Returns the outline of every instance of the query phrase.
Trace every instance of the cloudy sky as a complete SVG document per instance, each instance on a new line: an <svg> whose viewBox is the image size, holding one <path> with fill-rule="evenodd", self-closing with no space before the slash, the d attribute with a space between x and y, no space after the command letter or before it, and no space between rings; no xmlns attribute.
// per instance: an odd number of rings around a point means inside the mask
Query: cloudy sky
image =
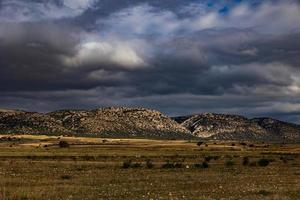
<svg viewBox="0 0 300 200"><path fill-rule="evenodd" d="M94 108L106 106L141 106L160 110L171 116L204 112L232 113L245 115L250 117L259 116L269 116L289 121L300 123L300 1L294 0L177 0L0 0L0 108L14 108L45 112L65 108Z"/></svg>

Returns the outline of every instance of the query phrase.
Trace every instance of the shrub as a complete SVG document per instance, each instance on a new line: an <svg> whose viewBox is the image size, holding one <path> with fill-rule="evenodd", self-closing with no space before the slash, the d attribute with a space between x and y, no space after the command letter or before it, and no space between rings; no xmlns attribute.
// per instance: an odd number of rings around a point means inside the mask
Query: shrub
<svg viewBox="0 0 300 200"><path fill-rule="evenodd" d="M203 143L204 142L201 141L197 142L197 146L201 146Z"/></svg>
<svg viewBox="0 0 300 200"><path fill-rule="evenodd" d="M257 193L264 196L267 196L272 194L272 193L268 191L264 190L261 190Z"/></svg>
<svg viewBox="0 0 300 200"><path fill-rule="evenodd" d="M208 168L209 166L208 162L205 161L201 163L196 163L194 166L197 168Z"/></svg>
<svg viewBox="0 0 300 200"><path fill-rule="evenodd" d="M204 161L202 164L202 168L208 168L209 166L209 164L208 163Z"/></svg>
<svg viewBox="0 0 300 200"><path fill-rule="evenodd" d="M225 162L225 165L228 167L230 167L234 165L234 161L233 160L229 160Z"/></svg>
<svg viewBox="0 0 300 200"><path fill-rule="evenodd" d="M131 166L133 168L138 168L142 166L141 163L135 162L137 163L132 163Z"/></svg>
<svg viewBox="0 0 300 200"><path fill-rule="evenodd" d="M174 165L168 161L166 162L168 163L163 164L162 167L163 168L174 168Z"/></svg>
<svg viewBox="0 0 300 200"><path fill-rule="evenodd" d="M213 156L207 156L203 159L207 162L208 162L214 158Z"/></svg>
<svg viewBox="0 0 300 200"><path fill-rule="evenodd" d="M69 144L67 141L60 141L59 143L59 147L62 148L69 148L70 145Z"/></svg>
<svg viewBox="0 0 300 200"><path fill-rule="evenodd" d="M170 163L168 160L166 163L162 165L162 168L182 168L183 166L183 164L181 163Z"/></svg>
<svg viewBox="0 0 300 200"><path fill-rule="evenodd" d="M151 160L147 160L146 163L147 168L149 168L150 169L154 167L154 165L152 161Z"/></svg>
<svg viewBox="0 0 300 200"><path fill-rule="evenodd" d="M175 163L174 166L174 168L182 168L183 166L183 164L181 163Z"/></svg>
<svg viewBox="0 0 300 200"><path fill-rule="evenodd" d="M124 161L122 167L122 168L127 169L131 167L132 163L132 161L130 160L126 161Z"/></svg>
<svg viewBox="0 0 300 200"><path fill-rule="evenodd" d="M71 177L70 175L61 175L60 178L64 180L68 180L72 178Z"/></svg>
<svg viewBox="0 0 300 200"><path fill-rule="evenodd" d="M250 161L249 166L253 167L257 166L257 162L255 161L252 162L251 163Z"/></svg>
<svg viewBox="0 0 300 200"><path fill-rule="evenodd" d="M269 165L270 161L271 160L263 158L258 161L258 165L262 167L265 167Z"/></svg>
<svg viewBox="0 0 300 200"><path fill-rule="evenodd" d="M243 166L249 165L250 161L249 157L244 157L243 160L242 164L245 165Z"/></svg>
<svg viewBox="0 0 300 200"><path fill-rule="evenodd" d="M288 163L288 159L286 157L282 157L281 155L280 160L282 160L283 163L287 164Z"/></svg>
<svg viewBox="0 0 300 200"><path fill-rule="evenodd" d="M215 160L217 160L221 157L219 156L213 156L214 161Z"/></svg>

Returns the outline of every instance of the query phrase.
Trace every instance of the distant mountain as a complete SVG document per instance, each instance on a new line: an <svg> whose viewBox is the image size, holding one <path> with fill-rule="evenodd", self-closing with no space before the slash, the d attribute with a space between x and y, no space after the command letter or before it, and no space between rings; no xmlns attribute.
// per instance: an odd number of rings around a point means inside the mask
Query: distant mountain
<svg viewBox="0 0 300 200"><path fill-rule="evenodd" d="M174 117L173 119L189 130L190 130L192 134L198 137L211 139L224 140L244 140L277 141L283 141L287 140L292 141L300 141L300 126L295 124L283 122L281 121L269 118L262 118L248 119L242 116L210 113L202 113L204 114L193 115L185 117Z"/></svg>
<svg viewBox="0 0 300 200"><path fill-rule="evenodd" d="M58 135L62 134L82 136L124 137L158 138L173 139L186 139L193 138L189 131L168 117L157 111L143 108L121 108L107 108L92 110L68 110L56 111L48 114L34 113L22 111L8 111L6 110L0 111L0 133L5 134L9 133L18 134L53 134Z"/></svg>
<svg viewBox="0 0 300 200"><path fill-rule="evenodd" d="M110 107L106 108L91 110L64 110L52 112L47 114L17 110L10 110L0 109L0 134L33 134L56 135L86 136L103 137L115 137L124 138L128 137L143 138L172 139L188 139L203 138L219 140L244 140L267 141L295 141L300 142L300 125L280 121L275 119L267 118L259 118L249 119L242 116L210 113L206 113L195 115L170 118L157 111L143 108Z"/></svg>

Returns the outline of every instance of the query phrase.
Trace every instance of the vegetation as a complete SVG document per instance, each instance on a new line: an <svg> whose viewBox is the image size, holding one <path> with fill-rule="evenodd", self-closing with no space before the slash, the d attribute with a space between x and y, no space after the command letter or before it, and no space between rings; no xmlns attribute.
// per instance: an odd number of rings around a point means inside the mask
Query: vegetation
<svg viewBox="0 0 300 200"><path fill-rule="evenodd" d="M89 200L100 199L132 200L149 199L181 199L185 200L204 199L283 199L296 200L300 199L299 186L300 172L300 153L299 144L286 144L282 147L278 144L269 144L268 149L261 148L264 144L258 143L252 148L245 148L237 142L233 149L230 142L224 142L206 141L210 148L204 148L202 151L195 145L196 141L189 142L183 141L135 140L125 139L108 139L103 145L103 138L76 138L36 136L13 136L20 141L10 147L11 142L7 141L0 142L0 200L9 200L72 199L76 200L83 199ZM72 148L58 148L59 141L68 141ZM260 167L259 163L264 159L269 161L268 167ZM223 164L229 161L234 161L234 167L228 167ZM244 166L245 159L248 164ZM284 164L284 159L289 161ZM206 157L210 162L205 161ZM256 167L247 167L252 165Z"/></svg>
<svg viewBox="0 0 300 200"><path fill-rule="evenodd" d="M197 146L201 146L204 142L200 141L198 143L197 141Z"/></svg>
<svg viewBox="0 0 300 200"><path fill-rule="evenodd" d="M147 168L152 169L154 166L153 162L149 159L146 161L146 164Z"/></svg>
<svg viewBox="0 0 300 200"><path fill-rule="evenodd" d="M205 161L199 164L199 163L194 164L196 165L194 166L197 168L209 168L209 166L208 162Z"/></svg>
<svg viewBox="0 0 300 200"><path fill-rule="evenodd" d="M257 162L259 166L265 167L269 165L270 161L271 160L263 158L261 159Z"/></svg>
<svg viewBox="0 0 300 200"><path fill-rule="evenodd" d="M250 164L250 160L249 157L245 156L247 157L243 157L243 162L241 163L245 166L249 165Z"/></svg>
<svg viewBox="0 0 300 200"><path fill-rule="evenodd" d="M234 165L235 164L233 160L229 160L225 162L225 165L228 167L230 167Z"/></svg>
<svg viewBox="0 0 300 200"><path fill-rule="evenodd" d="M123 161L123 163L122 168L127 169L131 167L132 163L132 161L130 160L126 160L128 161Z"/></svg>
<svg viewBox="0 0 300 200"><path fill-rule="evenodd" d="M66 141L60 141L59 143L59 147L62 148L69 148L70 146L68 142Z"/></svg>

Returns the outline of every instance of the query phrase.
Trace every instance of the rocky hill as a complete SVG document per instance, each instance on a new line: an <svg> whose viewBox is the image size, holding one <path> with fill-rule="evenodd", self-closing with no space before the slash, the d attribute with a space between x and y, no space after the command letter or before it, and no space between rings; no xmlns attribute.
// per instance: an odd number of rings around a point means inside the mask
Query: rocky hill
<svg viewBox="0 0 300 200"><path fill-rule="evenodd" d="M207 113L196 115L177 117L172 119L157 111L143 108L110 107L106 108L91 110L65 110L57 111L45 114L18 110L8 110L0 109L0 134L38 134L61 135L87 136L104 137L124 137L174 139L189 139L202 138L222 140L248 140L271 141L300 141L300 125L292 124L269 118L262 118L248 119L242 116L221 114Z"/></svg>
<svg viewBox="0 0 300 200"><path fill-rule="evenodd" d="M20 134L53 134L57 135L64 134L70 135L91 136L118 137L132 137L155 138L166 138L171 139L175 138L186 139L193 137L188 130L187 130L179 124L168 117L157 111L140 108L102 108L104 109L88 110L65 110L52 112L47 114L35 113L20 111L11 111L3 110L0 114L0 133L5 134L9 133Z"/></svg>
<svg viewBox="0 0 300 200"><path fill-rule="evenodd" d="M1 109L0 112L0 133L3 134L71 134L71 132L64 127L62 125L60 122L49 116L43 114L32 112L28 112L16 110L5 110Z"/></svg>
<svg viewBox="0 0 300 200"><path fill-rule="evenodd" d="M273 141L282 141L286 140L293 141L300 141L300 126L293 124L280 121L268 118L262 118L248 119L242 116L210 113L203 113L205 114L194 115L186 117L178 117L172 118L186 128L191 131L192 134L198 137L211 139L224 140L250 140Z"/></svg>
<svg viewBox="0 0 300 200"><path fill-rule="evenodd" d="M279 139L290 140L300 141L300 125L289 123L285 122L270 118L255 118L250 120L256 123L274 136L281 138Z"/></svg>

